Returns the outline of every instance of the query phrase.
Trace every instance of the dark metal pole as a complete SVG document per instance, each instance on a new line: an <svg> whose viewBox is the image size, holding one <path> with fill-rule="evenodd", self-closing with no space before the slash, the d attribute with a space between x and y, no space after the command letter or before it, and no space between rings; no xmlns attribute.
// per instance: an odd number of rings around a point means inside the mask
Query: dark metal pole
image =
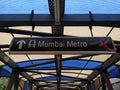
<svg viewBox="0 0 120 90"><path fill-rule="evenodd" d="M106 71L102 72L102 73L107 86L108 90L113 90L112 84L111 83L107 74L107 71Z"/></svg>
<svg viewBox="0 0 120 90"><path fill-rule="evenodd" d="M25 72L21 72L19 69L15 68L20 66L16 65L16 63L2 51L0 49L0 61L1 61L6 65L7 65L20 74L25 78L30 81L31 81L35 80L29 75ZM35 82L34 84L37 86L39 86L39 83ZM11 81L10 84L12 84ZM7 89L10 90L10 88ZM13 75L13 77L14 77L14 76Z"/></svg>
<svg viewBox="0 0 120 90"><path fill-rule="evenodd" d="M81 85L80 87L79 85L79 89L77 90L83 90Z"/></svg>
<svg viewBox="0 0 120 90"><path fill-rule="evenodd" d="M106 87L104 78L102 72L101 74L101 78L102 90L106 90Z"/></svg>
<svg viewBox="0 0 120 90"><path fill-rule="evenodd" d="M19 73L16 73L14 85L14 90L18 90L19 82Z"/></svg>
<svg viewBox="0 0 120 90"><path fill-rule="evenodd" d="M88 90L92 90L90 80L87 84L87 86Z"/></svg>
<svg viewBox="0 0 120 90"><path fill-rule="evenodd" d="M92 90L95 90L95 85L93 80L89 83L91 83L91 86Z"/></svg>
<svg viewBox="0 0 120 90"><path fill-rule="evenodd" d="M61 65L62 67L61 63L62 57L61 55L55 55L56 63L56 67L57 77L57 81L58 85L57 83L57 89L60 90L60 86L61 78Z"/></svg>
<svg viewBox="0 0 120 90"><path fill-rule="evenodd" d="M36 90L40 90L40 86L39 88L38 86Z"/></svg>
<svg viewBox="0 0 120 90"><path fill-rule="evenodd" d="M28 90L32 90L32 83L30 81L29 84Z"/></svg>
<svg viewBox="0 0 120 90"><path fill-rule="evenodd" d="M11 90L16 78L15 79L16 75L16 71L15 73L14 69L10 77L6 90Z"/></svg>
<svg viewBox="0 0 120 90"><path fill-rule="evenodd" d="M88 86L86 84L86 86L81 89L83 90L88 90Z"/></svg>
<svg viewBox="0 0 120 90"><path fill-rule="evenodd" d="M63 35L63 27L60 26L60 0L53 0L54 5L53 3L54 7L54 14L55 26L52 27L52 34L57 35L55 36L59 36ZM62 55L55 55L56 64L56 68L57 80L57 90L60 90L61 74L61 70L62 64L61 65Z"/></svg>

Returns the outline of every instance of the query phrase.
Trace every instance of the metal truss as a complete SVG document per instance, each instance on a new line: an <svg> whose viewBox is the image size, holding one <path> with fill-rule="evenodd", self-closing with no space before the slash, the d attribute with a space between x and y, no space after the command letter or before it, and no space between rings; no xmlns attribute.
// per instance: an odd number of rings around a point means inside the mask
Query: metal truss
<svg viewBox="0 0 120 90"><path fill-rule="evenodd" d="M116 63L116 62L120 60L120 53L115 53L115 54L111 56L111 57L106 60L106 62L104 62L101 66L101 70L97 71L95 71L91 74L88 76L88 81L91 81L93 79L102 72L103 72L112 65ZM82 85L86 84L87 83L82 83Z"/></svg>
<svg viewBox="0 0 120 90"><path fill-rule="evenodd" d="M65 0L58 0L60 3L60 14L61 16L64 15L65 7ZM50 14L53 15L54 15L54 0L48 0L49 8Z"/></svg>
<svg viewBox="0 0 120 90"><path fill-rule="evenodd" d="M93 13L85 14L66 14L64 13L65 9L65 0L48 0L50 14L34 14L34 12L33 12L30 14L0 14L0 32L11 33L28 35L41 36L64 36L64 26L87 26L91 28L93 26L99 26L116 27L120 27L120 14L91 14ZM31 82L36 81L33 83L37 86L39 86L39 84L38 82L42 82L42 80L38 80L33 78L25 72L29 72L39 74L44 74L54 76L57 78L55 83L45 80L43 81L47 83L43 85L40 85L42 87L51 87L57 85L57 90L60 90L61 85L74 86L80 87L80 85L76 85L68 84L67 83L71 82L71 83L79 81L83 83L81 84L84 85L86 84L93 79L98 75L109 67L117 62L120 58L120 54L118 53L116 53L113 55L103 63L102 63L101 67L97 68L83 68L67 67L63 67L62 65L62 61L73 59L77 59L79 58L93 56L97 55L98 54L85 55L72 57L66 58L62 58L62 55L57 55L49 61L41 63L34 64L22 67L18 67L17 63L16 63L4 53L0 50L0 60L4 63L9 66ZM53 33L48 33L34 32L22 30L10 29L9 28L7 29L3 27L12 27L14 26L33 26L31 27L40 26L51 26L52 32ZM89 77L86 79L72 77L61 75L61 70L93 70L95 71L91 74L87 76ZM39 68L37 69L32 67L35 67L40 65L51 64L49 63L54 63L56 64L55 67L51 67ZM35 71L36 70L56 70L56 74L51 73L47 73ZM61 79L61 77L64 77L71 78L71 80L67 82L63 83ZM7 48L10 46L8 45L0 45L0 48ZM119 46L120 42L118 41L114 41L117 46L118 44ZM120 47L118 46L117 47L117 51L120 52Z"/></svg>
<svg viewBox="0 0 120 90"><path fill-rule="evenodd" d="M34 80L33 78L29 76L26 72L22 72L17 69L18 66L16 64L12 59L0 50L0 60L4 63L10 67L15 71L17 72L25 78L31 82ZM39 84L35 82L34 84L37 86L39 86Z"/></svg>

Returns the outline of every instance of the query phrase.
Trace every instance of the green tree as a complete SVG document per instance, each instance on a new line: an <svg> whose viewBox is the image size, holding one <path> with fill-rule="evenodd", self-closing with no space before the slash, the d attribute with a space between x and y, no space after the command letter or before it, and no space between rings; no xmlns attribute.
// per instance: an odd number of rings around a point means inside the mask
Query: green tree
<svg viewBox="0 0 120 90"><path fill-rule="evenodd" d="M0 80L0 90L5 90L6 87L8 82L9 78L5 77L1 77Z"/></svg>
<svg viewBox="0 0 120 90"><path fill-rule="evenodd" d="M9 79L8 77L0 77L0 90L5 90L6 87L8 83ZM18 86L18 90L21 90L20 86L19 88ZM14 86L13 85L12 90L14 90Z"/></svg>

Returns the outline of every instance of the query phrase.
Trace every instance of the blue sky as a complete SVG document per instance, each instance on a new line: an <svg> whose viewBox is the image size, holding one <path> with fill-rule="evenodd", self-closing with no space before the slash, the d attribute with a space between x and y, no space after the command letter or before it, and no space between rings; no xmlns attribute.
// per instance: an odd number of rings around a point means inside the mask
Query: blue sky
<svg viewBox="0 0 120 90"><path fill-rule="evenodd" d="M92 11L94 13L101 13L114 14L119 13L120 15L120 0L65 0L66 7L65 8L65 13L67 14L71 14L75 13L76 14L80 14L89 13L89 11ZM34 10L37 15L37 13L44 14L49 14L48 4L48 0L0 0L0 14L10 13L11 14L18 13L16 14L21 13L27 13L27 14L31 13L32 8Z"/></svg>

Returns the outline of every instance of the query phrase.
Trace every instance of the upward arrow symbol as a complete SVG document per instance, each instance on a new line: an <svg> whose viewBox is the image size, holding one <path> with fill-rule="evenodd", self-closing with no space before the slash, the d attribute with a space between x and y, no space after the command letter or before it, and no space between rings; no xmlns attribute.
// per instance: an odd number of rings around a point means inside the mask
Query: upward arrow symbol
<svg viewBox="0 0 120 90"><path fill-rule="evenodd" d="M21 40L16 43L19 44L19 48L17 49L22 49L23 44L25 44L27 43L23 40Z"/></svg>

